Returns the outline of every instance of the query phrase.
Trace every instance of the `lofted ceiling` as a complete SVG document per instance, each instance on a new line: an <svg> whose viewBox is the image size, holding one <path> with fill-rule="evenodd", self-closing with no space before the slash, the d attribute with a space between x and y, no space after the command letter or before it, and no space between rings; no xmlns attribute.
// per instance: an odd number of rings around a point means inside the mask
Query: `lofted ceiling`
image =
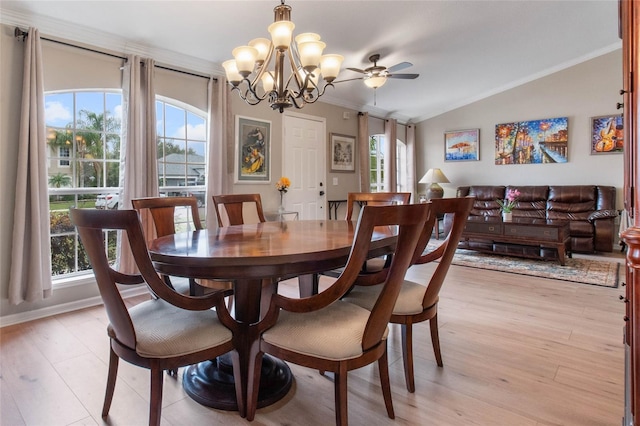
<svg viewBox="0 0 640 426"><path fill-rule="evenodd" d="M296 28L294 32L318 32L327 45L324 53L337 53L346 57L338 81L359 76L345 67L364 68L370 65L368 58L373 52L382 55L379 64L387 67L406 61L414 64L401 72L421 74L416 80L390 80L376 92L374 106L374 91L358 80L340 83L328 89L322 101L374 114L417 122L620 48L621 42L618 36L618 0L590 1L569 0L555 1L532 0L490 1L477 0L407 1L376 1L346 0L340 1L288 0ZM0 5L0 22L10 25L36 26L44 37L62 38L122 52L147 54L159 62L213 74L223 74L221 63L230 58L232 49L258 37L268 37L267 26L273 22L273 9L280 0L188 1L15 1L1 0Z"/></svg>

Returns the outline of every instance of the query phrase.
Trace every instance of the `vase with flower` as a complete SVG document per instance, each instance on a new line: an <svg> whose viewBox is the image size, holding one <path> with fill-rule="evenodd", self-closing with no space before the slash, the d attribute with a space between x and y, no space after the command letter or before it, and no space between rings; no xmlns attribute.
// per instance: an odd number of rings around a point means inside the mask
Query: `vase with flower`
<svg viewBox="0 0 640 426"><path fill-rule="evenodd" d="M278 211L279 213L283 213L285 211L284 204L284 195L288 190L291 184L290 180L286 177L282 177L276 182L276 187L280 194L280 205Z"/></svg>
<svg viewBox="0 0 640 426"><path fill-rule="evenodd" d="M516 189L508 189L505 200L497 199L496 201L500 207L502 213L502 217L503 221L507 222L512 220L512 212L517 204L517 200L521 193Z"/></svg>

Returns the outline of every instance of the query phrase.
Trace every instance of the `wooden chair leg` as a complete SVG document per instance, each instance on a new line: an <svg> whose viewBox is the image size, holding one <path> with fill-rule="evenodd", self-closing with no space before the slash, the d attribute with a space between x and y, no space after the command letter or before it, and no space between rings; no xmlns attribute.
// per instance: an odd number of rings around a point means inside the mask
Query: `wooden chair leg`
<svg viewBox="0 0 640 426"><path fill-rule="evenodd" d="M382 390L384 399L387 412L390 419L394 419L395 417L392 400L388 364L388 358L386 348L382 356L378 361L378 364Z"/></svg>
<svg viewBox="0 0 640 426"><path fill-rule="evenodd" d="M160 424L162 404L163 382L163 370L152 366L150 373L151 379L150 400L149 423L150 426L159 426Z"/></svg>
<svg viewBox="0 0 640 426"><path fill-rule="evenodd" d="M336 419L336 426L348 426L348 410L347 399L348 395L347 378L348 372L346 368L346 364L341 363L337 371L335 371L334 384L335 411Z"/></svg>
<svg viewBox="0 0 640 426"><path fill-rule="evenodd" d="M439 367L443 367L443 364L441 352L439 340L438 324L437 319L437 312L434 317L430 319L430 328L432 344L437 364Z"/></svg>
<svg viewBox="0 0 640 426"><path fill-rule="evenodd" d="M102 412L102 417L107 417L113 398L118 368L119 358L110 346L109 362L107 382Z"/></svg>
<svg viewBox="0 0 640 426"><path fill-rule="evenodd" d="M260 384L263 353L253 351L250 355L250 360L248 374L249 379L246 391L246 398L247 402L246 411L246 420L251 421L254 419L257 408L259 388ZM236 382L236 387L238 387L238 382ZM242 417L242 411L240 413Z"/></svg>
<svg viewBox="0 0 640 426"><path fill-rule="evenodd" d="M405 379L408 392L412 393L415 392L415 386L413 364L412 332L412 323L407 324L402 324L401 327L402 344L403 352L403 362L405 374Z"/></svg>

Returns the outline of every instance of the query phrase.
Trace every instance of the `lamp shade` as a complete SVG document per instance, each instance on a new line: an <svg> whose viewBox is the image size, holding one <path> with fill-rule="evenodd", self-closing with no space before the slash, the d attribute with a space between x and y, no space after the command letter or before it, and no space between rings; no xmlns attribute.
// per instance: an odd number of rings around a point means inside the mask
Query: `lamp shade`
<svg viewBox="0 0 640 426"><path fill-rule="evenodd" d="M433 168L428 170L426 174L419 180L419 183L451 183L448 179L439 168Z"/></svg>
<svg viewBox="0 0 640 426"><path fill-rule="evenodd" d="M439 168L434 168L428 170L426 174L419 180L419 183L426 184L430 184L429 188L427 189L426 194L427 199L443 198L444 194L444 189L437 183L451 183L448 179L444 174Z"/></svg>

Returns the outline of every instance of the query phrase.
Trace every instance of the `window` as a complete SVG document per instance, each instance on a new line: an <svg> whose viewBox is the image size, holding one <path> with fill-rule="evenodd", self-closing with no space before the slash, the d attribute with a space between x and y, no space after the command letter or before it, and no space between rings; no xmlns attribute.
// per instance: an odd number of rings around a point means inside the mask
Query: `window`
<svg viewBox="0 0 640 426"><path fill-rule="evenodd" d="M49 186L52 275L56 276L77 273L89 269L89 264L74 228L71 224L68 213L70 206L87 207L98 207L103 194L117 194L119 181L121 117L122 97L120 91L76 91L72 92L54 92L45 94L45 119L47 127L47 141L49 160L48 178ZM115 234L108 237L107 242L111 256L115 256Z"/></svg>
<svg viewBox="0 0 640 426"><path fill-rule="evenodd" d="M388 190L384 186L384 156L385 136L381 134L370 136L370 188L371 192L380 192ZM405 143L398 139L396 142L396 186L395 191L400 192L410 192L408 186L407 147Z"/></svg>
<svg viewBox="0 0 640 426"><path fill-rule="evenodd" d="M384 147L385 137L381 134L370 136L370 147L369 151L370 155L370 192L381 192L385 190L384 185Z"/></svg>
<svg viewBox="0 0 640 426"><path fill-rule="evenodd" d="M403 142L397 138L396 145L396 178L397 192L411 192L411 190L408 186L408 174L407 145Z"/></svg>
<svg viewBox="0 0 640 426"><path fill-rule="evenodd" d="M189 106L180 104L176 101L157 97L156 103L158 172L160 193L170 196L194 196L198 199L199 211L201 220L205 221L206 183L207 122L205 113ZM182 212L176 212L176 230L187 230L186 223L191 223L190 219L185 213L189 210Z"/></svg>
<svg viewBox="0 0 640 426"><path fill-rule="evenodd" d="M58 155L60 158L58 161L58 165L61 167L69 167L70 165L70 160L69 162L70 154L70 148L66 146L62 147L58 147Z"/></svg>

